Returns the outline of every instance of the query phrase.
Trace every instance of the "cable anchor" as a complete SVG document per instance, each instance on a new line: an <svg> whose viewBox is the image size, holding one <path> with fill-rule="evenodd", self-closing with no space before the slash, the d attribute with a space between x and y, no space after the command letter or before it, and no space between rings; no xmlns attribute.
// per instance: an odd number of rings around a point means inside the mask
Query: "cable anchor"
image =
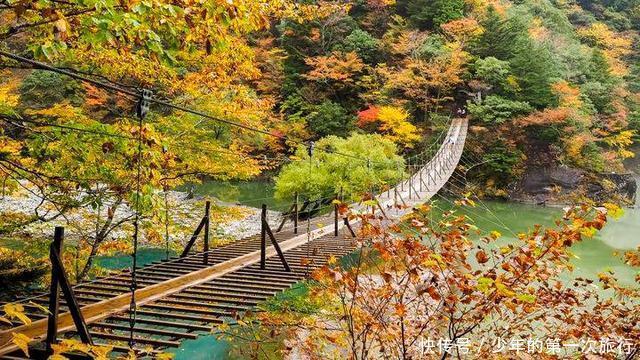
<svg viewBox="0 0 640 360"><path fill-rule="evenodd" d="M140 97L136 105L136 114L141 120L145 118L150 108L150 101L153 94L151 90L146 89L142 89L140 93Z"/></svg>

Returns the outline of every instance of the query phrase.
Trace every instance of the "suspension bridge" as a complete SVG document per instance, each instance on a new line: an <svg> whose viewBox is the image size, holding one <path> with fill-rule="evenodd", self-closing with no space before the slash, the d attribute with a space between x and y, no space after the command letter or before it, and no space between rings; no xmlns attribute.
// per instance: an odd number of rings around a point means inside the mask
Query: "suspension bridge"
<svg viewBox="0 0 640 360"><path fill-rule="evenodd" d="M37 309L51 303L51 296L44 294L22 303L33 322L16 327L2 328L0 335L0 359L23 359L24 355L12 342L13 333L24 334L36 344L57 338L78 336L86 343L112 345L115 352L129 352L128 346L131 314L134 310L133 342L158 350L179 347L182 341L210 333L213 327L228 319L233 319L308 276L314 269L324 265L330 256L341 257L353 251L359 221L357 217L339 219L337 207L334 213L310 219L306 231L298 231L298 226L272 231L264 207L261 218L262 233L223 246L208 248L208 211L182 256L156 262L136 269L135 310L130 305L132 274L128 271L78 284L72 288L72 303L61 301L54 314L44 314ZM352 212L372 211L392 223L411 210L413 206L423 203L435 195L446 183L453 174L462 154L467 134L467 122L463 119L454 119L439 147L431 159L421 161L406 179L395 186L374 196L378 206L353 205ZM192 251L198 232L204 228L205 243L202 251ZM59 230L55 240L61 243L63 234ZM51 339L53 329L55 337Z"/></svg>

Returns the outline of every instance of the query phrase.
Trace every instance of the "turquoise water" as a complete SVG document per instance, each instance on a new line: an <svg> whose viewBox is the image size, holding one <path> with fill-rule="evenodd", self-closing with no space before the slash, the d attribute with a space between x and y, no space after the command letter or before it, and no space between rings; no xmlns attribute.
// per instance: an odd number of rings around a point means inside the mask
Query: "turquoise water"
<svg viewBox="0 0 640 360"><path fill-rule="evenodd" d="M168 352L175 354L174 360L221 360L228 359L228 354L230 347L228 343L217 339L216 335L207 335L205 336L201 336L196 339L191 340L187 340L181 343L181 347L177 349L172 349Z"/></svg>
<svg viewBox="0 0 640 360"><path fill-rule="evenodd" d="M579 277L597 279L597 273L610 270L614 272L621 282L625 284L634 284L634 277L637 271L623 263L614 253L635 249L640 245L640 209L625 209L625 214L618 220L611 219L602 231L592 238L587 238L571 247L575 258L571 261L575 267L573 272L564 274L565 279ZM483 201L473 208L464 207L455 210L472 218L476 226L485 233L497 229L502 235L502 239L499 244L516 241L515 234L533 229L534 225L554 226L554 221L562 215L562 208L542 207L524 204L488 201ZM442 209L450 209L452 205L444 199L436 200L436 206Z"/></svg>
<svg viewBox="0 0 640 360"><path fill-rule="evenodd" d="M241 204L258 208L264 203L271 209L283 209L291 205L292 201L285 201L274 199L274 183L266 181L242 181L234 182L208 181L204 183L195 185L192 192L196 195L206 195L213 196L225 202ZM187 186L180 189L184 191L191 186Z"/></svg>
<svg viewBox="0 0 640 360"><path fill-rule="evenodd" d="M132 265L132 256L129 254L123 254L122 253L109 256L97 256L95 262L97 266L107 269L119 269L130 268ZM157 248L139 248L137 254L137 262L138 266L144 266L156 261L166 259L166 250ZM169 251L169 257L176 255L173 251Z"/></svg>

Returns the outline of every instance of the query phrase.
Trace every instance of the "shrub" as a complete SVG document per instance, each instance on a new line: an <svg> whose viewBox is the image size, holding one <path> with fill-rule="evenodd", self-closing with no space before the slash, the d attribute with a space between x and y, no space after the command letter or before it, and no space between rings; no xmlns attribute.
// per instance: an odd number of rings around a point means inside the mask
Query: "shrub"
<svg viewBox="0 0 640 360"><path fill-rule="evenodd" d="M344 52L356 52L363 61L367 63L373 63L376 61L380 44L378 39L375 38L365 31L360 29L356 29L345 38L341 47Z"/></svg>
<svg viewBox="0 0 640 360"><path fill-rule="evenodd" d="M31 108L46 108L58 103L65 101L77 106L81 105L83 101L83 90L80 83L67 77L67 76L47 71L37 70L33 70L23 81L19 87L21 105Z"/></svg>
<svg viewBox="0 0 640 360"><path fill-rule="evenodd" d="M311 130L320 137L331 135L335 135L343 137L347 136L350 131L354 129L355 116L348 113L341 105L328 100L314 107L314 109L307 117L307 122Z"/></svg>
<svg viewBox="0 0 640 360"><path fill-rule="evenodd" d="M468 102L468 109L470 116L474 119L480 120L486 123L495 124L500 124L514 117L529 114L533 109L528 103L524 102L511 100L495 95L490 95L483 100L481 104L476 104L472 102Z"/></svg>
<svg viewBox="0 0 640 360"><path fill-rule="evenodd" d="M309 158L306 148L301 146L296 150L296 156L299 160L284 166L276 178L275 191L275 196L280 199L291 199L296 192L312 199L324 197L330 194L337 194L342 190L346 198L356 199L362 194L372 189L396 183L403 174L400 169L404 169L404 160L398 153L398 148L393 142L377 134L353 134L346 139L333 136L326 137L316 142L313 157ZM365 161L357 159L370 159L370 168ZM331 150L338 152L347 156L329 152Z"/></svg>

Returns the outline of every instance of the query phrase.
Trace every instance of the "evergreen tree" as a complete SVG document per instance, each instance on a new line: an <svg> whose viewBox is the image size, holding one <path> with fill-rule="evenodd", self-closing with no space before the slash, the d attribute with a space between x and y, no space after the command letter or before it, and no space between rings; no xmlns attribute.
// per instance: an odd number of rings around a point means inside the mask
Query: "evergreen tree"
<svg viewBox="0 0 640 360"><path fill-rule="evenodd" d="M464 15L464 0L409 0L407 7L407 12L411 21L412 21L419 27L423 29L431 29L436 28L443 24L463 17Z"/></svg>

